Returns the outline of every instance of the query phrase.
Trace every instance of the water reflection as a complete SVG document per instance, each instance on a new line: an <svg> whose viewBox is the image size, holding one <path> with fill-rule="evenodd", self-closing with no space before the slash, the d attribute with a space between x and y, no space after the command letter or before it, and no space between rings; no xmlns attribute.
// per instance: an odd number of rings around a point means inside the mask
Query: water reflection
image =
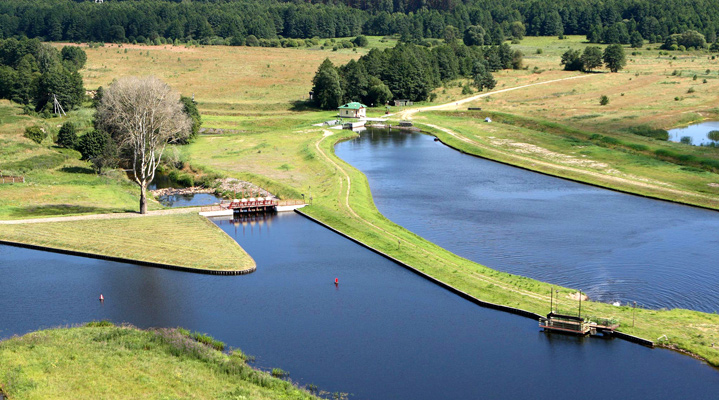
<svg viewBox="0 0 719 400"><path fill-rule="evenodd" d="M705 233L719 231L719 213L614 192L543 175L466 155L433 141L432 137L414 133L380 130L371 130L354 140L337 144L336 154L367 175L377 208L391 220L453 252L496 269L582 290L594 299L609 302L637 302L648 307L679 307L711 312L719 311L719 237Z"/></svg>
<svg viewBox="0 0 719 400"><path fill-rule="evenodd" d="M698 145L707 145L717 143L708 138L709 131L719 131L719 121L707 121L685 127L668 130L669 136L669 140L675 142L681 142L683 137L689 137L691 142L687 144Z"/></svg>

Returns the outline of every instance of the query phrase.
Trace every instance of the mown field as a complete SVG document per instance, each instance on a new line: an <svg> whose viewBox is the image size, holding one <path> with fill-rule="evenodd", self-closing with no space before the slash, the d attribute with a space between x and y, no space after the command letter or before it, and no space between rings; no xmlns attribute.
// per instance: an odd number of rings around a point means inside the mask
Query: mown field
<svg viewBox="0 0 719 400"><path fill-rule="evenodd" d="M198 335L179 328L142 330L129 326L115 326L105 323L92 323L82 327L39 331L0 342L0 388L12 400L37 399L138 399L142 398L163 399L316 399L309 392L251 367L246 362L247 357L240 350L234 350L228 354L221 352L222 344L204 335Z"/></svg>
<svg viewBox="0 0 719 400"><path fill-rule="evenodd" d="M0 225L0 239L74 251L206 270L245 270L255 266L254 260L232 239L213 223L195 213L149 216L132 215L121 218L59 222L11 224Z"/></svg>

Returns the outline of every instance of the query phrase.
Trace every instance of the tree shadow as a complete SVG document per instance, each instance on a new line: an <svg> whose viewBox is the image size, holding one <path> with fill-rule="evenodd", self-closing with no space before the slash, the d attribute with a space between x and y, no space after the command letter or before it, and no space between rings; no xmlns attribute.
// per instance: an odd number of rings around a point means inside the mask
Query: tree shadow
<svg viewBox="0 0 719 400"><path fill-rule="evenodd" d="M296 100L291 103L292 105L289 110L293 112L314 111L322 111L322 110L316 107L310 102L306 100Z"/></svg>
<svg viewBox="0 0 719 400"><path fill-rule="evenodd" d="M110 213L117 212L118 209L87 206L83 206L67 204L45 204L47 205L20 207L14 210L10 215L14 217L26 217L49 216L60 216L68 214L91 214ZM126 212L132 212L135 210L123 210Z"/></svg>
<svg viewBox="0 0 719 400"><path fill-rule="evenodd" d="M95 174L95 171L91 168L87 167L73 166L67 166L60 169L61 172L70 173L92 174Z"/></svg>

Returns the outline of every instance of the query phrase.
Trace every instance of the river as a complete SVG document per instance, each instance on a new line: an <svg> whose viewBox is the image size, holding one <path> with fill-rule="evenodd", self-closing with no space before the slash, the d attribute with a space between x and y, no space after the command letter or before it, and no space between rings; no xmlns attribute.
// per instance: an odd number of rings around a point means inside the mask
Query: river
<svg viewBox="0 0 719 400"><path fill-rule="evenodd" d="M255 365L264 368L278 367L290 372L290 378L302 384L314 383L324 390L348 392L351 399L442 399L511 398L554 399L558 396L605 400L607 393L638 399L713 398L719 390L719 372L694 359L668 350L651 349L619 340L551 335L539 331L536 321L476 306L350 241L292 212L240 222L220 218L213 221L243 246L259 264L256 272L242 276L211 276L137 266L5 246L0 247L0 338L48 327L70 325L98 319L132 323L140 327L179 326L204 332L257 357ZM106 302L96 301L101 292Z"/></svg>
<svg viewBox="0 0 719 400"><path fill-rule="evenodd" d="M691 207L624 194L536 173L460 153L423 134L371 129L356 139L338 144L336 154L366 175L379 211L389 219L417 234L459 255L495 269L581 290L594 300L625 303L636 301L642 306L653 308L684 308L708 312L719 312L719 235L719 213Z"/></svg>

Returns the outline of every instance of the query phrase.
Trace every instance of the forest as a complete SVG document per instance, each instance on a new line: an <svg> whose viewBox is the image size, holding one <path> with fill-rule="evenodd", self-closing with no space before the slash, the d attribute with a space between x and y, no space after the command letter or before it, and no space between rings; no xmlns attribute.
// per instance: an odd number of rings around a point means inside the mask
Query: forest
<svg viewBox="0 0 719 400"><path fill-rule="evenodd" d="M449 29L464 33L479 26L486 35L488 43L498 44L506 38L521 38L524 34L541 36L586 35L590 42L628 44L639 37L650 42L664 43L673 36L693 29L703 35L709 43L715 42L719 28L719 0L554 0L506 0L501 2L486 0L329 0L316 2L267 0L206 0L202 1L158 0L107 0L100 4L90 0L4 0L0 5L0 38L24 36L52 41L157 42L196 40L208 45L231 39L234 44L245 44L246 38L252 36L256 39L297 38L328 38L364 35L400 35L405 42L417 42L426 38L443 38Z"/></svg>
<svg viewBox="0 0 719 400"><path fill-rule="evenodd" d="M333 109L343 103L354 101L361 101L371 106L384 104L392 99L407 99L415 101L433 100L433 90L443 84L461 77L471 78L477 90L492 89L496 84L492 72L504 69L521 69L523 65L523 55L519 50L514 50L506 43L499 46L467 46L454 41L431 49L409 43L401 43L394 47L383 50L373 49L357 61L352 60L343 66L335 67L329 60L325 60L319 68L313 80L314 104L323 109ZM472 90L467 86L466 91Z"/></svg>

